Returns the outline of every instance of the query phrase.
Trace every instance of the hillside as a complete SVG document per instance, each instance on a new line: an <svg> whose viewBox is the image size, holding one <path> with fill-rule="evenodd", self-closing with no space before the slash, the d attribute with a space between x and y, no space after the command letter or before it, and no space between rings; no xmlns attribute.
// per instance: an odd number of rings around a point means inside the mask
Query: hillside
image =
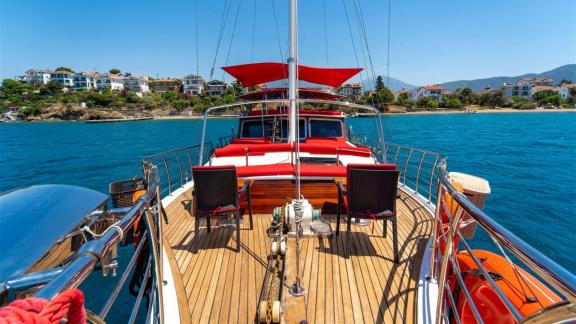
<svg viewBox="0 0 576 324"><path fill-rule="evenodd" d="M419 86L410 84L398 79L391 77L390 78L390 87L389 87L392 91L396 91L400 90L404 88L410 90L417 88ZM367 80L363 80L362 84L367 85L369 89L373 89L375 85L375 81L371 78ZM387 82L386 77L384 77L384 82L386 83Z"/></svg>
<svg viewBox="0 0 576 324"><path fill-rule="evenodd" d="M479 91L487 87L495 88L500 86L504 83L514 83L522 78L537 77L548 77L558 81L566 79L576 82L576 64L569 64L554 69L552 70L540 73L531 73L513 77L505 76L487 78L483 79L467 80L462 80L447 82L442 84L447 90L452 91L458 88L462 88L469 87L475 91Z"/></svg>

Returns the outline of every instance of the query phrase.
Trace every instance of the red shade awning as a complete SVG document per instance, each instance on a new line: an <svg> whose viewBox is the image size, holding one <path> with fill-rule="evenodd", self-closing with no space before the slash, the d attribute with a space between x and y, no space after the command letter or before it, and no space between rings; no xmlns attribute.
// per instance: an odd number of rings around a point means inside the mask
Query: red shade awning
<svg viewBox="0 0 576 324"><path fill-rule="evenodd" d="M287 98L287 87L280 87L278 88L266 88L261 90L255 91L239 96L240 99L249 100L274 99L278 99ZM310 88L302 88L302 86L299 90L299 97L303 99L314 99L331 100L335 100L343 98L341 95L331 92L325 90Z"/></svg>
<svg viewBox="0 0 576 324"><path fill-rule="evenodd" d="M247 64L223 67L224 70L241 82L243 86L248 87L269 82L286 79L288 78L288 64L282 63L268 62L266 63L259 63ZM361 68L325 68L300 65L298 67L298 74L299 80L301 80L313 83L337 87L361 71Z"/></svg>

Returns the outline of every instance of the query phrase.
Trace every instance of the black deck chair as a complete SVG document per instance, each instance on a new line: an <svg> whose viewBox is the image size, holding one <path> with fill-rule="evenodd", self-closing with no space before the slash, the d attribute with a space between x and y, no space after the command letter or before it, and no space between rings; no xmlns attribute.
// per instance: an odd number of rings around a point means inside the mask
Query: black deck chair
<svg viewBox="0 0 576 324"><path fill-rule="evenodd" d="M394 263L399 263L396 209L397 188L399 175L395 165L391 164L374 164L370 165L350 164L347 167L347 183L346 187L341 183L337 181L338 191L337 222L336 235L339 235L340 229L340 221L342 204L347 208L347 225L345 257L349 257L351 222L351 218L371 219L374 221L379 220L383 220L383 236L386 237L387 227L387 220L392 221L393 235Z"/></svg>
<svg viewBox="0 0 576 324"><path fill-rule="evenodd" d="M235 214L237 246L237 252L240 252L240 199L246 199L248 207L250 229L253 228L252 212L250 194L250 180L246 181L242 188L238 191L238 184L236 170L235 166L199 166L192 168L194 187L193 196L195 200L192 205L194 210L192 214L196 217L195 224L195 236L198 237L199 229L199 219L204 216L207 221L207 231L210 232L210 218L224 215Z"/></svg>

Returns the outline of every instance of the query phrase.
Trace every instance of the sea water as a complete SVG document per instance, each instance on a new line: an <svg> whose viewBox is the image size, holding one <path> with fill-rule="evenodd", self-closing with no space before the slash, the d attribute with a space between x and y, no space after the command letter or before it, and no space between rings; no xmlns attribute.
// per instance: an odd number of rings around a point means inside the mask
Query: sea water
<svg viewBox="0 0 576 324"><path fill-rule="evenodd" d="M441 153L448 156L448 169L480 176L490 181L492 192L486 203L485 210L488 215L571 272L576 272L576 259L572 254L576 247L576 242L572 236L576 230L576 113L526 113L400 115L383 116L384 133L387 141ZM90 124L81 122L9 123L0 124L0 192L24 186L47 183L61 183L78 185L106 192L110 182L140 175L140 162L142 157L159 152L199 143L202 123L199 119ZM103 278L97 273L82 289L88 293L86 305L97 312L118 278ZM208 122L209 141L231 134L238 122L232 119L215 119ZM108 321L126 320L131 310L132 299L125 289L107 318ZM374 119L369 118L355 118L348 120L354 132L372 136L376 135ZM121 251L124 265L130 251Z"/></svg>

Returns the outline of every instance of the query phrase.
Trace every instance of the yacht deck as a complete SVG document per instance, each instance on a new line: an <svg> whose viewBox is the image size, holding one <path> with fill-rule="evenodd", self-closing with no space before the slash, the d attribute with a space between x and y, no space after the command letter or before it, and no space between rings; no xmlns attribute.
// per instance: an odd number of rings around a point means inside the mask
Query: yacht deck
<svg viewBox="0 0 576 324"><path fill-rule="evenodd" d="M307 290L305 297L295 298L287 293L287 286L295 280L295 240L290 238L287 256L283 297L284 316L287 323L297 323L305 319L310 323L402 322L407 323L416 322L417 287L421 261L432 225L432 217L416 199L403 192L397 202L400 260L399 265L393 264L391 225L387 238L382 238L382 224L378 221L372 233L372 226L353 226L351 254L349 259L344 258L345 223L341 225L341 236L332 238L306 238L302 240L303 285ZM172 268L180 304L180 316L183 323L254 323L257 316L256 311L266 267L270 244L266 231L270 222L270 214L254 214L254 230L249 229L247 214L241 228L241 253L235 253L236 244L234 228L212 228L211 234L202 229L198 241L198 253L193 253L194 220L190 212L192 194L190 189L165 207L170 223L163 227L166 248ZM335 225L335 218L332 214L323 216Z"/></svg>

